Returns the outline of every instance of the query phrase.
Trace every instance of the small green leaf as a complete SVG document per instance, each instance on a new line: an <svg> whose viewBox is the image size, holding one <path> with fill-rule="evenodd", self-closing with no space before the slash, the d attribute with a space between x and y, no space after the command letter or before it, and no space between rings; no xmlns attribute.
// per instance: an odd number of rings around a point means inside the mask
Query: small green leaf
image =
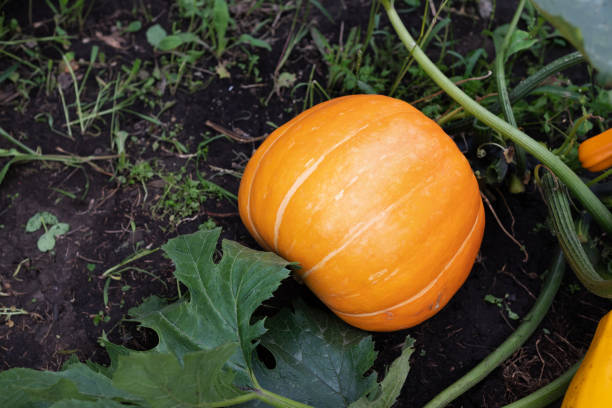
<svg viewBox="0 0 612 408"><path fill-rule="evenodd" d="M176 33L178 34L169 35L161 39L156 47L162 51L169 51L179 47L184 44L193 42L197 41L198 37L192 33Z"/></svg>
<svg viewBox="0 0 612 408"><path fill-rule="evenodd" d="M238 347L238 343L229 343L210 350L193 352L184 355L182 365L172 353L155 353L143 352L119 357L119 363L113 379L113 384L119 388L141 397L153 408L194 407L206 407L213 403L217 406L224 406L225 401L239 396L245 393L232 385L235 373L224 368L229 358L234 354Z"/></svg>
<svg viewBox="0 0 612 408"><path fill-rule="evenodd" d="M322 33L314 27L310 27L310 33L313 40L322 57L326 58L333 50L329 43Z"/></svg>
<svg viewBox="0 0 612 408"><path fill-rule="evenodd" d="M410 358L414 351L414 338L407 336L401 355L392 363L388 371L380 385L380 391L373 400L365 396L350 405L350 408L391 408L400 394L410 369Z"/></svg>
<svg viewBox="0 0 612 408"><path fill-rule="evenodd" d="M140 21L136 20L137 21L133 21L126 27L125 31L128 32L135 32L139 31L142 27L142 23Z"/></svg>
<svg viewBox="0 0 612 408"><path fill-rule="evenodd" d="M508 57L520 51L528 49L538 42L538 40L530 37L529 33L518 29L516 29L512 34L508 48L505 55L507 61Z"/></svg>
<svg viewBox="0 0 612 408"><path fill-rule="evenodd" d="M64 400L92 400L98 398L115 398L135 402L139 400L131 394L117 389L113 387L109 378L92 370L82 363L70 364L68 369L58 372L44 371L22 368L16 368L0 372L0 407L23 408L48 406L52 403Z"/></svg>
<svg viewBox="0 0 612 408"><path fill-rule="evenodd" d="M57 223L50 228L42 235L38 238L37 245L38 249L42 252L46 252L53 249L56 243L55 238L66 233L70 229L69 224L63 223Z"/></svg>
<svg viewBox="0 0 612 408"><path fill-rule="evenodd" d="M48 212L38 212L29 219L27 223L25 228L26 232L32 232L36 231L41 228L43 222L48 227L57 224L58 220L56 216Z"/></svg>
<svg viewBox="0 0 612 408"><path fill-rule="evenodd" d="M375 389L377 385L375 372L364 377L365 372L371 368L376 356L372 339L367 333L351 327L330 313L309 308L297 301L294 313L285 309L269 320L266 326L269 331L261 338L261 345L271 352L275 360L275 368L269 369L257 359L255 363L255 375L263 388L300 402L320 408L330 407L345 407Z"/></svg>
<svg viewBox="0 0 612 408"><path fill-rule="evenodd" d="M167 35L166 31L158 24L155 24L147 29L146 36L147 40L152 46L157 47L163 38L165 38Z"/></svg>
<svg viewBox="0 0 612 408"><path fill-rule="evenodd" d="M226 0L214 0L213 13L213 24L214 30L216 34L217 45L217 49L216 51L217 55L221 55L225 49L227 43L226 32L229 24L230 18L228 5Z"/></svg>
<svg viewBox="0 0 612 408"><path fill-rule="evenodd" d="M58 223L54 225L48 230L56 237L62 235L68 232L70 228L69 224L65 223Z"/></svg>
<svg viewBox="0 0 612 408"><path fill-rule="evenodd" d="M242 34L239 38L238 42L241 43L247 44L255 47L264 48L269 51L271 51L271 47L269 43L263 40L259 39L256 38L248 34Z"/></svg>
<svg viewBox="0 0 612 408"><path fill-rule="evenodd" d="M536 39L530 38L529 33L519 29L515 29L511 36L505 56L506 61L511 55L523 50L528 49L538 42ZM506 24L496 28L493 34L494 45L497 53L499 52L505 36L510 25Z"/></svg>
<svg viewBox="0 0 612 408"><path fill-rule="evenodd" d="M494 305L501 306L502 302L502 299L495 296L491 294L486 294L484 298L484 301Z"/></svg>
<svg viewBox="0 0 612 408"><path fill-rule="evenodd" d="M513 320L518 320L520 318L519 315L508 308L507 309L507 313L509 318Z"/></svg>
<svg viewBox="0 0 612 408"><path fill-rule="evenodd" d="M11 77L12 74L16 71L19 66L19 63L15 63L0 74L0 83Z"/></svg>
<svg viewBox="0 0 612 408"><path fill-rule="evenodd" d="M296 80L296 75L292 73L287 72L283 72L279 75L277 83L278 88L284 88L293 86Z"/></svg>
<svg viewBox="0 0 612 408"><path fill-rule="evenodd" d="M160 40L157 44L156 46L159 50L164 51L169 51L179 47L180 46L184 43L181 37L177 35L168 35Z"/></svg>

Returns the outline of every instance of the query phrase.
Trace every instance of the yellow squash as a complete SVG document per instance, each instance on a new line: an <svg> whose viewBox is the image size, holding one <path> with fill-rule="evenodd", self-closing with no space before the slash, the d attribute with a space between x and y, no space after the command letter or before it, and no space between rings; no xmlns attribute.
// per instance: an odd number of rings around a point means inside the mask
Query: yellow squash
<svg viewBox="0 0 612 408"><path fill-rule="evenodd" d="M604 132L588 139L581 143L579 146L578 154L582 167L592 172L596 172L604 170L612 166L612 128Z"/></svg>
<svg viewBox="0 0 612 408"><path fill-rule="evenodd" d="M572 380L563 401L562 408L608 408L612 407L612 311L605 315L599 323L594 337L584 359Z"/></svg>
<svg viewBox="0 0 612 408"><path fill-rule="evenodd" d="M477 182L468 162L451 138L433 121L406 102L381 95L352 95L338 98L316 105L274 131L257 150L246 167L240 187L238 201L241 218L249 231L262 247L301 265L298 275L331 310L348 323L366 330L389 331L413 326L437 313L450 299L467 278L480 246L484 227L484 212Z"/></svg>

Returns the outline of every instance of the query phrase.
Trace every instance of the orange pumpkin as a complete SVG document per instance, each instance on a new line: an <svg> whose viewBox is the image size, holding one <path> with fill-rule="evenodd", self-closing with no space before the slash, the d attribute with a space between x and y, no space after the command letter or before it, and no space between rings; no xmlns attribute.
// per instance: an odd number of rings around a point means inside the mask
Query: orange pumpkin
<svg viewBox="0 0 612 408"><path fill-rule="evenodd" d="M578 154L582 167L592 172L596 172L605 170L612 166L612 128L604 132L586 140L579 145Z"/></svg>
<svg viewBox="0 0 612 408"><path fill-rule="evenodd" d="M467 278L479 249L484 229L484 212L477 183L469 164L450 137L434 122L408 103L381 95L354 95L337 98L317 105L299 115L273 132L256 151L245 169L238 195L239 212L246 227L260 245L301 266L297 273L305 283L334 313L350 324L366 330L391 331L413 326L432 316L446 304Z"/></svg>

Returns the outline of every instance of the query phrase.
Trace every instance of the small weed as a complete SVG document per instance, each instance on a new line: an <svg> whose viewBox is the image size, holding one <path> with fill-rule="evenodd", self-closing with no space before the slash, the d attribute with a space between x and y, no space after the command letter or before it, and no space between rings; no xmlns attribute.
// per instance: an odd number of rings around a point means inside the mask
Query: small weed
<svg viewBox="0 0 612 408"><path fill-rule="evenodd" d="M109 322L111 318L109 315L105 315L103 311L101 310L96 314L91 316L94 326L98 326L102 323L107 323Z"/></svg>
<svg viewBox="0 0 612 408"><path fill-rule="evenodd" d="M519 320L519 315L512 311L509 305L509 299L511 295L507 294L502 298L497 297L491 294L487 294L484 298L485 301L492 304L497 306L500 310L504 310L509 318L513 320Z"/></svg>
<svg viewBox="0 0 612 408"><path fill-rule="evenodd" d="M59 0L55 1L49 0L44 0L54 14L54 20L56 24L56 30L62 25L69 26L74 25L78 25L80 31L82 32L85 20L92 9L95 2L94 0ZM29 13L29 17L31 14L32 0L28 3L30 8Z"/></svg>
<svg viewBox="0 0 612 408"><path fill-rule="evenodd" d="M47 252L53 250L56 242L55 239L60 236L68 232L70 228L69 224L59 222L56 216L48 212L39 212L32 216L28 221L25 228L25 232L34 232L38 230L42 227L45 232L38 238L37 246L40 252Z"/></svg>
<svg viewBox="0 0 612 408"><path fill-rule="evenodd" d="M12 317L18 315L27 315L30 313L25 310L14 306L9 306L11 307L0 307L0 316L4 317L6 326L10 328L14 326L14 321L13 323Z"/></svg>
<svg viewBox="0 0 612 408"><path fill-rule="evenodd" d="M225 198L234 198L234 196L214 183L204 179L200 175L195 179L189 174L187 174L185 167L181 167L178 172L170 172L160 176L165 183L162 195L151 208L153 215L159 219L166 219L172 224L177 225L183 220L193 216L199 213L203 204L210 198L222 199Z"/></svg>
<svg viewBox="0 0 612 408"><path fill-rule="evenodd" d="M217 225L213 218L208 218L207 220L198 226L198 230L211 230L217 227Z"/></svg>

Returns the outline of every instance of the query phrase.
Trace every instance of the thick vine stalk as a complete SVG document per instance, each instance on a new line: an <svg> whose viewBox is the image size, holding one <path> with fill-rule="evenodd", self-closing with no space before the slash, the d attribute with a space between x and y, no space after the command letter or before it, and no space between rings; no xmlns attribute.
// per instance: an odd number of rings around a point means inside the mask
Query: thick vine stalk
<svg viewBox="0 0 612 408"><path fill-rule="evenodd" d="M556 236L568 262L577 277L586 288L591 292L599 296L607 298L612 298L612 279L605 279L601 277L595 269L581 243L577 235L568 197L566 191L565 186L558 181L549 171L540 178L536 171L536 179L541 189L545 201L549 209L549 213L551 221L551 226Z"/></svg>
<svg viewBox="0 0 612 408"><path fill-rule="evenodd" d="M478 383L523 345L536 329L548 311L559 288L564 274L565 264L562 251L558 251L550 271L543 285L542 290L528 314L524 318L521 324L501 345L471 370L432 399L424 408L442 408L464 393Z"/></svg>
<svg viewBox="0 0 612 408"><path fill-rule="evenodd" d="M484 123L526 150L554 172L568 187L573 194L592 215L601 228L612 235L612 214L605 206L577 175L554 154L538 142L489 111L466 94L441 72L437 67L418 46L402 22L393 5L393 0L380 0L386 11L391 23L400 39L426 73L452 98L478 119Z"/></svg>

